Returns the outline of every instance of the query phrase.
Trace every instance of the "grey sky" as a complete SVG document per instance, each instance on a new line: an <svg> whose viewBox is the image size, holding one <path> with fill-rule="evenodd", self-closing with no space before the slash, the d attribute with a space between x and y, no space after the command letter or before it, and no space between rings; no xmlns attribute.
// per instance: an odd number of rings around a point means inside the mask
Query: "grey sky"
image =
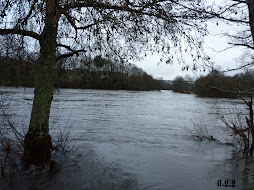
<svg viewBox="0 0 254 190"><path fill-rule="evenodd" d="M242 31L245 26L238 24L226 24L217 19L216 21L207 23L208 27L208 31L211 35L206 36L205 39L204 50L207 55L211 57L211 60L215 62L215 67L219 67L223 70L225 70L239 67L243 62L242 58L239 59L240 55L245 55L246 58L246 49L239 47L235 47L228 50L220 53L216 53L213 49L217 51L220 51L228 47L229 47L228 42L230 42L230 39L220 34L224 33L237 34L238 31ZM173 79L179 75L184 76L187 74L193 76L197 75L198 76L206 74L208 72L198 72L194 74L192 71L182 71L182 65L180 65L176 62L173 63L173 65L167 65L162 63L159 65L156 64L159 62L159 55L155 56L150 56L142 61L136 63L136 65L144 69L147 73L152 75L157 78L162 77L165 79ZM229 3L233 3L233 1L217 0L206 0L207 3L211 5L223 6ZM186 63L191 64L193 60L188 60L186 57ZM237 72L229 72L226 74L232 75ZM241 14L233 15L237 17L241 15Z"/></svg>
<svg viewBox="0 0 254 190"><path fill-rule="evenodd" d="M219 24L219 26L211 22L208 26L208 30L212 35L205 36L205 40L204 49L205 51L211 58L215 63L215 67L219 67L224 70L235 68L240 65L240 61L236 59L244 53L244 48L239 47L235 47L219 53L213 50L220 51L230 46L227 43L231 40L226 37L219 34L224 32L235 31L237 30L237 26L232 25L228 26L224 24ZM180 65L176 62L173 63L173 65L167 65L166 63L162 63L158 64L160 57L160 55L150 55L143 60L135 63L136 65L140 67L148 73L152 75L156 78L161 77L166 80L170 80L174 79L177 75L184 76L187 74L193 76L197 75L198 76L206 74L208 72L199 71L194 74L192 70L186 71L182 71L183 65ZM187 64L191 63L191 60L186 60ZM227 74L236 74L231 72Z"/></svg>

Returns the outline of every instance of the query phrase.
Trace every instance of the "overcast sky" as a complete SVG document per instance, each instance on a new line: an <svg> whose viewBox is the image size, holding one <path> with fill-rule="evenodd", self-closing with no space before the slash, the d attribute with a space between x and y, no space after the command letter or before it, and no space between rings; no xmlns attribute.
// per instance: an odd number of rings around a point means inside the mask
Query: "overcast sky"
<svg viewBox="0 0 254 190"><path fill-rule="evenodd" d="M219 35L221 32L234 31L237 27L232 25L228 26L224 24L219 24L219 27L215 24L210 23L208 26L208 30L212 35L206 36L205 41L204 47L205 51L211 58L215 62L215 66L219 66L223 70L235 68L240 65L238 58L245 52L243 48L236 47L220 53L216 53L213 49L219 51L229 47L228 43L229 39L227 37L223 37ZM193 71L182 71L182 65L180 65L176 62L171 65L167 65L166 63L162 63L158 64L160 57L160 55L156 54L158 55L153 55L147 56L144 60L134 63L140 67L149 74L156 78L160 78L161 77L166 80L171 80L178 76L184 76L187 74L193 76L197 75L198 76L203 75L207 73L201 72L196 72L194 75ZM186 60L186 62L191 63L191 60ZM231 72L230 75L235 74L235 73Z"/></svg>

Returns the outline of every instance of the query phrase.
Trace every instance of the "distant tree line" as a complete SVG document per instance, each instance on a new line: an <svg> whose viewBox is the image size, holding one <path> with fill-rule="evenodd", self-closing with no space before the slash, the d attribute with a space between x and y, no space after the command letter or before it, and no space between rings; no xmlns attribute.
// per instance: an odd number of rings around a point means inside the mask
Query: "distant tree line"
<svg viewBox="0 0 254 190"><path fill-rule="evenodd" d="M250 90L254 90L254 70L246 70L242 73L236 74L233 76L226 76L224 73L217 70L213 70L213 71L206 75L207 76L202 76L195 80L187 75L185 77L179 76L175 77L172 81L166 88L175 92L184 93L194 93L201 97L205 97L226 98L235 98L238 96L244 96L244 91Z"/></svg>
<svg viewBox="0 0 254 190"><path fill-rule="evenodd" d="M198 78L195 82L195 92L198 96L203 97L219 97L230 98L234 98L240 95L242 94L240 93L236 93L245 90L249 90L254 88L254 70L247 70L241 73L237 74L233 76L225 76L224 73L216 70L212 72L211 71L208 75Z"/></svg>
<svg viewBox="0 0 254 190"><path fill-rule="evenodd" d="M36 84L34 84L36 72L38 65L36 62L30 62L19 59L17 59L6 57L1 57L0 55L0 85L3 86L19 86L32 87Z"/></svg>
<svg viewBox="0 0 254 190"><path fill-rule="evenodd" d="M168 88L173 91L175 92L184 93L194 93L195 86L194 83L194 78L193 80L190 76L186 75L185 77L179 76L178 76L173 80L171 85Z"/></svg>
<svg viewBox="0 0 254 190"><path fill-rule="evenodd" d="M55 88L74 88L91 89L134 90L144 91L153 90L159 90L163 88L164 82L160 80L156 80L141 69L131 64L127 65L116 63L109 59L102 58L101 56L98 56L93 59L86 59L82 61L78 60L69 60L67 65L65 62L61 62L56 65L54 73ZM34 87L34 83L38 64L36 61L30 62L12 58L0 57L0 86L17 86ZM81 63L78 67L74 67L70 66L73 61L75 62L80 61Z"/></svg>

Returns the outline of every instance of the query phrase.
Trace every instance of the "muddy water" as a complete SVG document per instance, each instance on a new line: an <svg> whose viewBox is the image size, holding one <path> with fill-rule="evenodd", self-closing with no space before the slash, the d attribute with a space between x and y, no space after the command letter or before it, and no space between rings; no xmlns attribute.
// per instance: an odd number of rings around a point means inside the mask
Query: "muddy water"
<svg viewBox="0 0 254 190"><path fill-rule="evenodd" d="M144 92L116 91L62 89L55 93L50 120L52 136L58 135L60 131L67 131L70 127L71 137L75 143L76 147L73 152L66 155L54 155L55 159L62 164L62 169L54 175L46 174L40 176L20 178L8 185L2 177L0 184L5 189L26 189L30 187L37 189L224 189L223 185L228 181L229 186L234 184L234 189L245 189L250 187L253 181L253 160L242 158L240 154L234 151L233 147L215 141L211 142L206 140L200 141L193 139L188 130L196 124L206 125L211 135L223 142L229 141L227 134L220 126L216 113L231 110L236 107L244 107L235 100L199 98L194 95L178 94L170 91ZM20 127L26 127L30 116L33 94L33 89L11 88L1 88L1 92L6 91L3 96L8 94L10 101L10 113L14 122Z"/></svg>

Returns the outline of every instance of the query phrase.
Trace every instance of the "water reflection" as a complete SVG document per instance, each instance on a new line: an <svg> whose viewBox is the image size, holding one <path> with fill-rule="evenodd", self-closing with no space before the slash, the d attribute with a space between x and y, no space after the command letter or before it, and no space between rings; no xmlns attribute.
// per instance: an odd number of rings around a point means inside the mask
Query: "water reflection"
<svg viewBox="0 0 254 190"><path fill-rule="evenodd" d="M225 167L228 167L229 173L228 178L235 179L236 181L236 185L237 189L243 189L241 190L251 189L252 184L254 184L254 172L252 169L254 165L253 158L252 156L248 156L244 155L241 153L237 152L233 152L232 154L232 158L230 160L226 160L225 163Z"/></svg>

